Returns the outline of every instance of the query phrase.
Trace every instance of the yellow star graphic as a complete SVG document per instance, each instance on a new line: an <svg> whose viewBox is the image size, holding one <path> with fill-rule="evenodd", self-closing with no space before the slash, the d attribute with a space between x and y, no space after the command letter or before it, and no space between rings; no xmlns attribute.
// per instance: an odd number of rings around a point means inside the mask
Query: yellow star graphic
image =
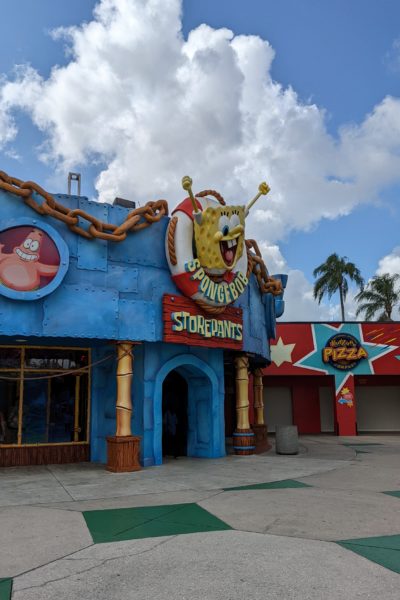
<svg viewBox="0 0 400 600"><path fill-rule="evenodd" d="M292 358L291 356L296 343L290 344L284 344L281 337L279 337L277 344L271 346L271 358L272 362L276 364L277 367L279 367L285 362L292 363Z"/></svg>

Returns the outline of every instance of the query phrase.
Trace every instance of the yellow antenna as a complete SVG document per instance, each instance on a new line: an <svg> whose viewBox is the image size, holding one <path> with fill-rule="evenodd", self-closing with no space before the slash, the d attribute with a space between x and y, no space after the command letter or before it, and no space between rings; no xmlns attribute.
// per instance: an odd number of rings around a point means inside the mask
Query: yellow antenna
<svg viewBox="0 0 400 600"><path fill-rule="evenodd" d="M245 210L245 216L246 218L251 208L259 198L262 195L266 195L270 192L270 188L266 182L262 182L259 186L258 188L258 192L254 198L246 205Z"/></svg>
<svg viewBox="0 0 400 600"><path fill-rule="evenodd" d="M182 186L184 190L188 192L190 198L192 203L194 213L196 213L200 212L194 197L192 190L192 179L188 176L184 176L182 179Z"/></svg>

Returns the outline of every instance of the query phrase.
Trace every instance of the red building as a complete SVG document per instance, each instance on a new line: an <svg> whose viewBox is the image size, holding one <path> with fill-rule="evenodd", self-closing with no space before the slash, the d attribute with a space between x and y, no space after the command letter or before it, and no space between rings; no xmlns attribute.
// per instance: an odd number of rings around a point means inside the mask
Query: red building
<svg viewBox="0 0 400 600"><path fill-rule="evenodd" d="M276 339L271 346L271 365L263 371L265 420L271 433L278 424L296 424L300 434L334 433L338 435L356 435L360 433L378 433L400 432L400 323L280 323L277 327Z"/></svg>

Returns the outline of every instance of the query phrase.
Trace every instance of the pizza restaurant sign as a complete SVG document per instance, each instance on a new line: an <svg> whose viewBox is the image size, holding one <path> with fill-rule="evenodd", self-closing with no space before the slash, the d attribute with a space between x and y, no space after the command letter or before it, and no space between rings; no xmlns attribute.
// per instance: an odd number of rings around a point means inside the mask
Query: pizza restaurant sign
<svg viewBox="0 0 400 600"><path fill-rule="evenodd" d="M242 313L241 309L232 307L226 308L221 316L206 314L202 311L191 301L183 297L171 295L164 295L163 303L164 341L168 342L211 347L216 347L236 349L241 349L243 342L243 332Z"/></svg>
<svg viewBox="0 0 400 600"><path fill-rule="evenodd" d="M364 347L360 344L359 340L350 334L342 333L335 335L328 340L322 351L322 356L324 364L329 364L335 368L341 370L350 370L354 368L359 364L361 360L368 358L368 354Z"/></svg>

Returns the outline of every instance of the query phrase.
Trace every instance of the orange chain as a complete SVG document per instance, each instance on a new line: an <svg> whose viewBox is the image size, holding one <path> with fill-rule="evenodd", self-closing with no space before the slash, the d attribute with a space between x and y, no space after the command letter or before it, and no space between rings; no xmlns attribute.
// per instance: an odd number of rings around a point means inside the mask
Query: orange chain
<svg viewBox="0 0 400 600"><path fill-rule="evenodd" d="M124 222L118 226L114 224L104 222L80 209L70 209L55 200L53 196L33 181L23 181L0 170L0 188L22 198L25 204L41 215L48 215L65 223L73 232L87 239L100 239L118 242L124 240L129 232L135 232L149 227L152 223L160 221L162 217L168 215L168 204L166 200L149 201L145 206L134 209L127 216ZM255 240L246 240L246 244L249 261L251 261L251 271L255 274L261 293L282 294L282 286L280 281L270 277L258 246ZM208 194L214 195L221 204L225 203L222 197L213 190L206 190L195 195L200 196ZM33 191L43 198L43 202L39 203L33 197ZM79 224L79 217L89 224L87 230Z"/></svg>
<svg viewBox="0 0 400 600"><path fill-rule="evenodd" d="M14 177L10 177L4 172L0 170L0 188L11 193L23 198L24 202L39 214L51 216L65 223L72 231L81 236L88 239L94 238L113 241L122 241L127 237L127 233L137 231L149 227L152 223L157 222L164 216L168 215L168 204L166 200L149 201L145 206L134 209L127 216L124 222L118 226L114 224L104 222L80 209L70 209L55 200L53 196L47 192L37 184L31 181L24 182ZM33 191L43 198L43 202L39 203L33 198ZM79 218L85 220L88 224L87 230L80 225Z"/></svg>
<svg viewBox="0 0 400 600"><path fill-rule="evenodd" d="M246 245L248 254L248 258L251 263L251 267L250 269L256 277L261 293L270 293L275 296L282 294L283 292L282 284L280 280L275 279L269 275L267 268L263 259L257 243L255 240L246 240Z"/></svg>

